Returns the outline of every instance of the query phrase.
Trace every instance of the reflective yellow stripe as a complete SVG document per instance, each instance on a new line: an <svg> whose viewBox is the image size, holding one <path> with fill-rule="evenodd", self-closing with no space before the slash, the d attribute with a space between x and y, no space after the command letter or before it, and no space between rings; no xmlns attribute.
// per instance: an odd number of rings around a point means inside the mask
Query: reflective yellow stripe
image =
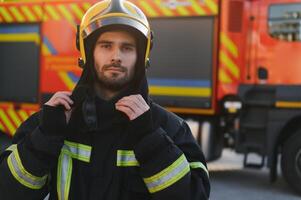
<svg viewBox="0 0 301 200"><path fill-rule="evenodd" d="M7 151L15 151L13 150L17 149L17 144L12 144L14 145L10 145L6 150Z"/></svg>
<svg viewBox="0 0 301 200"><path fill-rule="evenodd" d="M44 20L42 19L43 17L43 12L41 6L35 5L33 6L33 10L34 10L36 15L38 16L39 20Z"/></svg>
<svg viewBox="0 0 301 200"><path fill-rule="evenodd" d="M73 21L73 17L69 12L67 8L63 5L59 5L58 8L59 10L68 21Z"/></svg>
<svg viewBox="0 0 301 200"><path fill-rule="evenodd" d="M1 122L0 120L0 130L4 132L5 132L5 129L2 123Z"/></svg>
<svg viewBox="0 0 301 200"><path fill-rule="evenodd" d="M150 193L154 193L162 190L172 185L178 181L186 175L190 170L189 164L186 159L185 155L183 154L174 162L169 166L160 172L152 176L147 178L143 178L144 181Z"/></svg>
<svg viewBox="0 0 301 200"><path fill-rule="evenodd" d="M172 11L171 11L167 8L166 7L161 5L161 1L159 0L154 0L154 2L158 8L162 11L165 16L173 16L174 15Z"/></svg>
<svg viewBox="0 0 301 200"><path fill-rule="evenodd" d="M12 152L8 157L7 160L8 166L10 170L10 171L16 180L23 185L29 188L34 189L41 189L45 184L47 179L47 175L40 177L35 176L28 172L24 167L19 156L18 150L15 145L14 147L11 148Z"/></svg>
<svg viewBox="0 0 301 200"><path fill-rule="evenodd" d="M199 162L191 162L189 163L190 167L190 168L195 169L200 168L204 170L208 176L209 178L209 173L207 169L203 163Z"/></svg>
<svg viewBox="0 0 301 200"><path fill-rule="evenodd" d="M224 69L220 68L219 75L219 80L223 83L232 83L233 82L231 78L225 73Z"/></svg>
<svg viewBox="0 0 301 200"><path fill-rule="evenodd" d="M43 42L42 47L42 54L45 55L51 55L51 51L48 49L47 44L46 46Z"/></svg>
<svg viewBox="0 0 301 200"><path fill-rule="evenodd" d="M220 60L224 65L225 63L225 67L227 67L236 78L239 78L239 69L237 65L222 51L220 51Z"/></svg>
<svg viewBox="0 0 301 200"><path fill-rule="evenodd" d="M182 96L201 97L210 97L211 95L211 90L210 88L206 88L180 87L171 87L151 86L150 85L149 90L152 95L167 96Z"/></svg>
<svg viewBox="0 0 301 200"><path fill-rule="evenodd" d="M72 10L75 14L77 18L77 19L81 19L82 18L84 14L81 10L78 5L73 3L74 4L70 4L72 5L70 6Z"/></svg>
<svg viewBox="0 0 301 200"><path fill-rule="evenodd" d="M59 10L62 14L67 20L71 25L74 29L76 27L76 23L74 21L73 17L68 10L64 5L59 5L58 8Z"/></svg>
<svg viewBox="0 0 301 200"><path fill-rule="evenodd" d="M22 121L24 121L29 117L25 111L23 110L19 110L18 112L21 117Z"/></svg>
<svg viewBox="0 0 301 200"><path fill-rule="evenodd" d="M198 3L197 4L195 0L190 0L190 1L192 5L193 10L200 15L204 15L207 13L203 10L204 9L200 7Z"/></svg>
<svg viewBox="0 0 301 200"><path fill-rule="evenodd" d="M217 14L218 13L218 9L217 5L214 1L210 0L205 0L205 3L213 13L213 14Z"/></svg>
<svg viewBox="0 0 301 200"><path fill-rule="evenodd" d="M13 34L9 33L11 34L0 34L0 41L9 42L26 42L31 41L29 42L34 42L38 45L40 43L40 39L38 34L34 33L27 33L17 34Z"/></svg>
<svg viewBox="0 0 301 200"><path fill-rule="evenodd" d="M15 111L12 109L8 109L8 114L13 121L18 128L21 124L21 122Z"/></svg>
<svg viewBox="0 0 301 200"><path fill-rule="evenodd" d="M121 167L138 166L139 166L138 160L137 162L134 152L135 151L129 150L118 150L117 153L117 166Z"/></svg>
<svg viewBox="0 0 301 200"><path fill-rule="evenodd" d="M155 17L158 16L158 13L154 10L144 1L140 2L140 4L142 8L147 15L147 16L151 17Z"/></svg>
<svg viewBox="0 0 301 200"><path fill-rule="evenodd" d="M36 18L29 9L30 8L26 6L22 6L21 9L30 22L38 21L36 19Z"/></svg>
<svg viewBox="0 0 301 200"><path fill-rule="evenodd" d="M56 11L54 7L50 5L46 5L45 8L45 10L49 13L47 14L51 14L50 15L53 20L60 20L60 16L59 15Z"/></svg>
<svg viewBox="0 0 301 200"><path fill-rule="evenodd" d="M87 145L77 143L65 140L58 161L57 182L58 199L61 200L68 200L69 196L69 195L72 173L73 166L72 159L76 159L85 162L90 162L91 153L92 151L92 147Z"/></svg>
<svg viewBox="0 0 301 200"><path fill-rule="evenodd" d="M57 182L58 199L61 200L68 200L69 196L70 186L71 182L72 172L73 166L72 159L69 155L65 154L62 152L59 157L58 164L58 169L57 178L58 184Z"/></svg>
<svg viewBox="0 0 301 200"><path fill-rule="evenodd" d="M225 33L221 32L220 38L221 36L221 42L234 57L238 57L238 50L236 45Z"/></svg>
<svg viewBox="0 0 301 200"><path fill-rule="evenodd" d="M6 126L9 130L10 133L13 134L15 133L16 129L10 121L3 110L1 108L0 110L0 117L3 121Z"/></svg>
<svg viewBox="0 0 301 200"><path fill-rule="evenodd" d="M6 22L13 22L13 18L12 17L5 7L0 7L0 13L3 17Z"/></svg>
<svg viewBox="0 0 301 200"><path fill-rule="evenodd" d="M85 3L84 2L83 7L85 10L85 11L89 9L91 6L91 4L89 3Z"/></svg>
<svg viewBox="0 0 301 200"><path fill-rule="evenodd" d="M74 86L75 88L75 83L73 82L72 81L68 76L66 72L59 72L58 74L59 76L63 81L68 88L69 90L73 90Z"/></svg>
<svg viewBox="0 0 301 200"><path fill-rule="evenodd" d="M24 22L25 20L21 13L19 11L15 6L10 6L9 9L13 14L16 18L18 22Z"/></svg>
<svg viewBox="0 0 301 200"><path fill-rule="evenodd" d="M276 107L281 108L301 108L301 102L287 101L277 101L276 103Z"/></svg>
<svg viewBox="0 0 301 200"><path fill-rule="evenodd" d="M177 6L176 9L180 14L182 16L187 16L191 14L186 10L186 8L182 6Z"/></svg>
<svg viewBox="0 0 301 200"><path fill-rule="evenodd" d="M64 143L65 144L62 149L62 151L65 151L65 153L69 154L72 158L86 162L90 162L90 159L92 147L90 146L81 144L68 141L65 140Z"/></svg>

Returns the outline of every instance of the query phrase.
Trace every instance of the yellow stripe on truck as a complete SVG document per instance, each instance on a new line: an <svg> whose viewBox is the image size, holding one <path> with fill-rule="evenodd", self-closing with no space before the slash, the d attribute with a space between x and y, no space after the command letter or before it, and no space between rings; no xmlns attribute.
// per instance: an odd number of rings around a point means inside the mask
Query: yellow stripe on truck
<svg viewBox="0 0 301 200"><path fill-rule="evenodd" d="M40 38L38 34L34 33L24 33L20 34L0 34L0 41L3 42L30 42L28 41L34 42L38 45L40 42Z"/></svg>
<svg viewBox="0 0 301 200"><path fill-rule="evenodd" d="M285 101L277 101L276 103L276 107L281 108L301 108L301 102Z"/></svg>
<svg viewBox="0 0 301 200"><path fill-rule="evenodd" d="M150 89L150 93L151 95L166 96L175 96L199 97L210 97L211 95L211 89L209 88L203 88L185 87L173 87L163 86L165 87L159 86L150 86L149 89Z"/></svg>
<svg viewBox="0 0 301 200"><path fill-rule="evenodd" d="M5 7L0 7L0 15L3 16L4 20L7 22L13 22L13 18L12 17L8 11Z"/></svg>
<svg viewBox="0 0 301 200"><path fill-rule="evenodd" d="M20 126L22 122L21 121L17 115L15 111L16 110L10 109L7 110L8 114L16 126L19 127Z"/></svg>
<svg viewBox="0 0 301 200"><path fill-rule="evenodd" d="M15 6L10 6L9 9L13 14L19 23L20 22L24 22L25 20L21 13L19 11Z"/></svg>
<svg viewBox="0 0 301 200"><path fill-rule="evenodd" d="M15 133L16 129L8 118L4 111L1 109L0 110L0 118L1 118L3 122L9 130L9 131L11 134L12 135Z"/></svg>
<svg viewBox="0 0 301 200"><path fill-rule="evenodd" d="M34 15L30 10L28 6L22 6L21 8L22 12L23 12L30 22L32 22L37 21L36 17Z"/></svg>
<svg viewBox="0 0 301 200"><path fill-rule="evenodd" d="M23 110L19 110L18 113L20 116L22 120L23 121L24 121L29 117L27 113Z"/></svg>

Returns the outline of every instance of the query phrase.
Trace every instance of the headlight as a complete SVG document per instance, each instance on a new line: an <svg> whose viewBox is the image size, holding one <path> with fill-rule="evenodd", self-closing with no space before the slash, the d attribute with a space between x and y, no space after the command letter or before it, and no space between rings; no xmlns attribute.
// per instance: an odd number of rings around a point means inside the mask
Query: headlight
<svg viewBox="0 0 301 200"><path fill-rule="evenodd" d="M242 107L242 103L239 101L225 101L224 104L224 109L229 113L233 114L238 112Z"/></svg>

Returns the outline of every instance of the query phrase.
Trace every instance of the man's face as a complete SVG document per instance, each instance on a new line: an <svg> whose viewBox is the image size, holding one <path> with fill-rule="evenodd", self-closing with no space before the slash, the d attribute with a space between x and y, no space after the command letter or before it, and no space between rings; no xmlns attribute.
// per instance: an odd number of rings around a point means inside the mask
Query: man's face
<svg viewBox="0 0 301 200"><path fill-rule="evenodd" d="M135 74L135 66L137 59L137 51L136 40L132 35L127 32L123 31L111 31L102 33L97 40L95 48L93 53L96 73L98 78L98 83L104 87L110 90L118 91L122 89L128 85L132 80Z"/></svg>

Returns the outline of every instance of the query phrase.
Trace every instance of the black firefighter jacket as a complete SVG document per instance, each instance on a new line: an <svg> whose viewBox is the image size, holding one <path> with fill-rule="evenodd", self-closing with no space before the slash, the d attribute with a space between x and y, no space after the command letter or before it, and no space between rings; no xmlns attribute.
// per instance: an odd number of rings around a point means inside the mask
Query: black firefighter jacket
<svg viewBox="0 0 301 200"><path fill-rule="evenodd" d="M79 109L75 110L65 131L67 134L62 138L54 133L55 137L43 133L43 109L50 109L44 106L41 111L33 115L19 127L14 137L13 144L0 156L0 200L42 199L50 193L49 199L70 200L191 200L204 200L209 198L210 187L208 173L204 157L190 130L185 121L154 103L150 103L151 109L140 117L131 122L118 111L114 110L114 104L94 97L98 125L88 126L93 119L83 119L84 115L92 110ZM52 149L55 153L50 153L46 149ZM48 129L54 128L54 132L59 127L48 127ZM63 141L61 145L59 141Z"/></svg>

